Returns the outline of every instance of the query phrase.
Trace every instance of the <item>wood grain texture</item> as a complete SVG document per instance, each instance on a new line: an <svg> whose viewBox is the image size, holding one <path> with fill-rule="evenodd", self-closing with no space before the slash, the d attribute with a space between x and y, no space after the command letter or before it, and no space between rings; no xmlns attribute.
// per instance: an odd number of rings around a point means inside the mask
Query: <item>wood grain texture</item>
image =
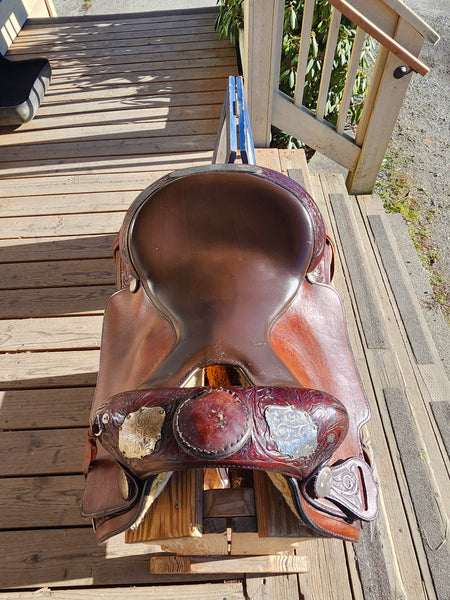
<svg viewBox="0 0 450 600"><path fill-rule="evenodd" d="M80 475L71 476L19 477L10 478L2 481L0 496L0 528L8 529L12 520L18 529L35 528L37 523L42 527L49 527L86 526L86 522L81 516L79 507L84 486L84 477Z"/></svg>
<svg viewBox="0 0 450 600"><path fill-rule="evenodd" d="M201 498L203 486L203 475L202 470L191 470L174 473L164 489L149 510L142 524L135 530L127 530L126 535L127 542L153 541L169 538L201 537L203 512Z"/></svg>
<svg viewBox="0 0 450 600"><path fill-rule="evenodd" d="M37 388L79 386L93 386L96 382L100 350L80 350L76 351L22 352L3 355L0 367L0 388L6 389Z"/></svg>
<svg viewBox="0 0 450 600"><path fill-rule="evenodd" d="M74 317L5 320L0 322L0 352L39 350L72 349L78 348L83 349L98 349L100 345L103 317L99 316L82 316Z"/></svg>
<svg viewBox="0 0 450 600"><path fill-rule="evenodd" d="M0 432L0 448L2 459L0 466L0 476L20 476L51 475L81 473L86 437L86 429L49 430L9 431Z"/></svg>
<svg viewBox="0 0 450 600"><path fill-rule="evenodd" d="M242 583L230 581L223 583L192 584L172 586L168 585L129 587L108 588L107 593L108 600L162 600L181 600L225 600L247 600L248 597L244 594ZM38 598L42 600L105 600L105 589L90 588L65 590L59 589L40 588ZM6 597L12 600L35 600L37 592L21 592L16 594L11 593Z"/></svg>
<svg viewBox="0 0 450 600"><path fill-rule="evenodd" d="M1 271L2 279L0 283L0 289L19 290L26 288L34 288L65 287L114 284L115 278L115 268L112 259L88 259L82 260L55 261L13 264L2 264Z"/></svg>
<svg viewBox="0 0 450 600"><path fill-rule="evenodd" d="M109 285L85 286L58 288L51 287L38 289L34 288L17 290L0 290L0 303L2 307L2 317L7 318L25 318L37 316L41 317L63 315L99 314L103 312L109 298L116 290L114 284Z"/></svg>
<svg viewBox="0 0 450 600"><path fill-rule="evenodd" d="M150 561L150 569L152 573L159 573L163 574L176 573L263 573L271 574L278 573L290 574L291 573L303 573L309 571L309 559L303 556L299 556L267 555L268 556L254 557L245 556L237 557L202 557L198 556L194 557L173 556L167 557L153 557Z"/></svg>
<svg viewBox="0 0 450 600"><path fill-rule="evenodd" d="M224 48L229 51L230 46L228 41L219 42L211 38L203 41L196 42L194 37L189 40L185 39L183 43L175 43L169 44L162 42L154 44L150 46L142 45L132 47L125 53L136 55L146 55L151 54L156 55L162 52L177 52L196 50L212 50L214 53L217 48ZM85 53L80 49L73 49L73 47L64 51L55 50L47 52L48 58L53 59L56 55L59 61L66 59L75 59L86 56L95 60L105 56L105 51L102 47L93 49ZM14 45L7 55L21 59L28 58L37 55L34 51L32 52L20 50L15 50ZM124 54L124 49L116 46L116 48L110 48L107 54L112 56Z"/></svg>
<svg viewBox="0 0 450 600"><path fill-rule="evenodd" d="M40 145L49 142L53 144L57 142L64 143L66 150L68 142L82 142L99 139L103 136L105 140L124 139L131 139L136 143L144 138L151 139L163 136L190 136L216 133L217 127L217 118L211 118L197 119L192 116L192 118L179 121L154 120L151 125L147 122L138 121L134 123L131 130L128 122L118 122L111 124L101 124L97 122L91 125L73 126L65 130L64 139L55 140L55 130L40 129L36 131L23 131L18 140L24 144L35 144L39 152L46 148ZM75 89L81 89L84 87L79 83ZM88 89L96 88L91 84L87 84ZM11 152L11 158L16 158L15 153ZM110 85L114 85L113 79ZM103 84L109 87L109 83ZM27 154L23 158L27 158Z"/></svg>
<svg viewBox="0 0 450 600"><path fill-rule="evenodd" d="M348 328L351 343L370 404L371 418L367 426L370 442L376 450L376 470L380 488L380 512L377 523L382 541L383 556L387 569L391 594L396 594L401 598L425 598L418 576L419 568L416 557L416 551L420 551L413 540L418 533L417 528L410 520L407 514L411 508L411 500L398 470L397 455L392 446L394 437L384 403L383 386L396 384L401 386L401 377L397 371L398 361L390 348L382 349L369 349L365 343L361 343L363 328L358 307L358 297L353 288L355 283L349 275L348 268L341 247L338 228L333 218L334 212L329 207L328 212L333 233L338 245L342 269L337 270L334 283L343 297L348 323L354 322L357 326ZM371 254L371 246L367 236L367 230L359 212L349 199L347 206L351 211L354 234L362 243L360 247L364 255L368 271L366 275L371 287L370 292L372 299L381 312L387 333L392 334L395 321L384 313L391 302L385 296L385 287L379 280L380 274L377 267L377 262ZM316 179L324 198L342 188L342 176L324 174ZM398 481L396 487L389 484L394 480ZM370 578L375 576L369 572L365 575Z"/></svg>
<svg viewBox="0 0 450 600"><path fill-rule="evenodd" d="M53 236L38 238L0 239L0 263L27 262L36 262L52 260L56 257L60 260L79 260L87 258L107 258L112 259L112 251L116 233L75 237L65 237ZM34 204L34 198L29 203L26 198L15 210L26 212L25 204ZM37 203L44 201L42 197L37 197ZM76 198L82 205L82 199ZM133 199L136 195L131 191ZM11 200L8 204L15 204ZM71 203L75 200L72 196Z"/></svg>
<svg viewBox="0 0 450 600"><path fill-rule="evenodd" d="M94 392L94 387L69 387L71 388L16 390L8 390L0 391L0 429L8 430L45 429L63 429L89 426L89 414Z"/></svg>
<svg viewBox="0 0 450 600"><path fill-rule="evenodd" d="M213 517L253 516L255 516L255 510L254 491L250 488L239 488L231 489L213 489L203 492L204 518Z"/></svg>
<svg viewBox="0 0 450 600"><path fill-rule="evenodd" d="M56 587L70 589L77 586L92 586L103 587L103 594L109 597L109 591L112 586L134 586L167 583L172 585L186 581L186 576L173 574L169 576L150 574L148 553L152 546L142 544L132 545L125 544L122 536L107 546L97 546L90 527L38 530L10 531L0 532L0 559L2 566L0 573L0 589ZM189 582L223 580L234 576L208 575L189 576ZM22 592L18 592L18 600Z"/></svg>

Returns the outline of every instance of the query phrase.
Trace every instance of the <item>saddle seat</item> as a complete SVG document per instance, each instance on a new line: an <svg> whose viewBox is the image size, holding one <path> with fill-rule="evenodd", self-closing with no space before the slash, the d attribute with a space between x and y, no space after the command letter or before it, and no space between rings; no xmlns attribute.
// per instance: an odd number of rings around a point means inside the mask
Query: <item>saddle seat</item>
<svg viewBox="0 0 450 600"><path fill-rule="evenodd" d="M356 540L359 534L360 521L376 515L376 488L360 444L360 427L369 417L368 406L348 342L341 303L336 291L328 285L332 275L332 251L319 210L304 189L280 173L257 167L224 165L191 169L170 174L140 194L127 212L115 250L119 291L111 297L105 313L99 374L92 410L85 465L86 481L82 512L94 520L99 543L136 523L151 486L165 472L187 468L232 467L272 471L286 476L299 518L318 534ZM217 365L232 370L238 381L205 386L204 370ZM275 432L289 421L294 435L293 450ZM345 498L337 482L349 477L355 489Z"/></svg>
<svg viewBox="0 0 450 600"><path fill-rule="evenodd" d="M121 248L127 247L129 261L146 293L172 324L176 337L176 346L166 361L140 387L177 386L196 368L218 362L223 354L229 363L239 365L249 372L250 380L264 378L267 384L295 385L296 381L267 345L268 330L279 312L293 299L310 266L315 247L315 227L307 208L287 190L264 178L250 177L246 171L223 170L197 173L175 179L138 207L129 225L122 231ZM323 249L323 239L317 243Z"/></svg>

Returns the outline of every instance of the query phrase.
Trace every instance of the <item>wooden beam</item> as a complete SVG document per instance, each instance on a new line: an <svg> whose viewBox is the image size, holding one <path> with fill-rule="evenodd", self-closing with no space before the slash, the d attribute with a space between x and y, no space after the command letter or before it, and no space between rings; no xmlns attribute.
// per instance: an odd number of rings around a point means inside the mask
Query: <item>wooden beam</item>
<svg viewBox="0 0 450 600"><path fill-rule="evenodd" d="M348 3L361 12L369 19L389 35L393 35L398 17L402 18L406 21L418 32L425 38L435 44L439 39L439 35L419 16L401 0L372 0L368 3L367 0L348 0Z"/></svg>
<svg viewBox="0 0 450 600"><path fill-rule="evenodd" d="M345 0L328 0L333 6L348 18L389 50L393 54L419 74L424 75L429 71L429 67L422 62L403 45L393 38L386 34L376 25L369 20L360 12L353 7Z"/></svg>
<svg viewBox="0 0 450 600"><path fill-rule="evenodd" d="M273 124L283 130L288 131L308 145L344 166L350 170L356 168L360 149L349 137L338 134L333 127L324 121L317 120L312 112L304 107L298 107L282 92L274 93L273 108Z"/></svg>
<svg viewBox="0 0 450 600"><path fill-rule="evenodd" d="M398 80L393 75L396 68L403 65L403 60L393 54L389 54L384 67L377 90L371 93L371 100L373 106L366 105L364 112L368 111L369 117L365 124L364 139L360 141L362 148L355 168L351 168L346 183L348 191L353 194L364 194L372 191L394 127L408 87L411 75L407 75ZM394 37L399 43L407 45L418 54L423 44L423 37L404 20L400 20Z"/></svg>
<svg viewBox="0 0 450 600"><path fill-rule="evenodd" d="M242 582L231 582L195 584L191 583L174 585L158 585L138 587L96 588L71 589L41 588L33 592L10 592L5 596L1 595L0 598L11 600L36 600L36 596L40 600L106 600L148 600L181 600L221 600L225 599L230 600L253 600L255 597L244 594Z"/></svg>
<svg viewBox="0 0 450 600"><path fill-rule="evenodd" d="M165 556L152 557L150 561L150 572L156 574L185 573L228 573L262 573L273 574L306 573L309 569L309 558L305 556L268 555L255 557L251 556L231 557L195 556Z"/></svg>
<svg viewBox="0 0 450 600"><path fill-rule="evenodd" d="M272 106L275 83L278 90L279 70L279 64L281 53L282 25L283 19L284 3L274 0L264 0L264 10L261 10L261 3L256 0L245 0L244 5L244 40L243 38L245 60L248 68L244 73L245 89L253 137L255 146L264 147L269 146L272 117Z"/></svg>
<svg viewBox="0 0 450 600"><path fill-rule="evenodd" d="M316 119L323 119L330 86L330 81L333 69L334 59L339 32L341 18L341 14L333 7L331 11L330 22L325 53L323 61L319 91L316 109Z"/></svg>
<svg viewBox="0 0 450 600"><path fill-rule="evenodd" d="M228 489L211 489L203 492L204 514L204 518L246 516L252 516L256 515L255 508L254 490L251 488L230 488Z"/></svg>
<svg viewBox="0 0 450 600"><path fill-rule="evenodd" d="M294 95L294 101L297 106L301 106L303 98L306 72L309 51L311 40L311 35L312 21L314 12L315 0L305 0L303 12L300 42L300 47L297 68L296 85Z"/></svg>

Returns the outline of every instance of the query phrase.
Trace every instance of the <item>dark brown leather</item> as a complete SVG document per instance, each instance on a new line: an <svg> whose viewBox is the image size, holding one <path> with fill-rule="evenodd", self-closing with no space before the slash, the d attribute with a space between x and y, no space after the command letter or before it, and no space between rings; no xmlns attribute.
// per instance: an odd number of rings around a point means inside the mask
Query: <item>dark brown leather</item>
<svg viewBox="0 0 450 600"><path fill-rule="evenodd" d="M96 458L87 474L86 484L88 488L93 487L94 489L93 493L85 495L82 510L82 515L90 519L108 516L127 510L137 499L139 489L134 480L129 477L119 465L103 447L99 444Z"/></svg>
<svg viewBox="0 0 450 600"><path fill-rule="evenodd" d="M369 417L369 409L349 344L341 302L335 290L328 285L333 269L333 248L327 240L323 221L313 201L299 185L279 173L257 167L213 166L173 173L144 191L130 207L122 227L116 255L120 291L111 297L105 315L98 382L91 413L93 424L102 405L112 397L125 391L148 390L183 386L195 371L210 365L233 365L242 371L252 386L279 386L312 388L338 399L349 415L348 432L340 445L334 448L327 464L334 467L352 457L364 460L360 439L360 427ZM314 488L301 486L301 478L289 476L301 518L318 533L356 540L359 534L359 517L326 498L314 498ZM130 525L138 503L131 480L126 498L114 496L108 515L96 519L99 541ZM99 486L101 462L114 461L112 445L106 456L99 452L88 473L83 503L90 513L100 515L108 504L108 493ZM359 504L365 511L372 488L363 478L370 476L358 469ZM206 458L185 453L186 465ZM110 491L122 489L117 482L108 484ZM233 436L238 446L241 433L238 426ZM185 449L193 441L185 431ZM108 466L107 471L117 478L117 471ZM140 490L145 483L139 477L136 483Z"/></svg>
<svg viewBox="0 0 450 600"><path fill-rule="evenodd" d="M121 232L121 258L128 267L129 275L138 279L153 302L171 322L177 335L177 345L159 369L141 383L141 387L178 386L187 374L199 367L215 363L221 355L227 356L233 364L245 364L251 378L259 378L269 371L271 385L295 385L295 380L267 346L267 328L276 316L294 297L308 270L322 256L325 239L316 233L315 228L321 233L323 226L321 218L289 190L261 175L268 172L232 170L203 170L179 178L168 176L154 194L151 202L147 202L147 194L143 194L130 209Z"/></svg>
<svg viewBox="0 0 450 600"><path fill-rule="evenodd" d="M132 473L144 480L158 472L182 470L186 468L248 468L276 472L303 480L329 459L334 451L345 438L348 426L348 415L343 405L334 398L320 391L303 388L254 387L234 387L230 388L160 388L153 390L132 391L116 395L99 408L97 418L98 438L103 447ZM156 443L148 445L148 439L139 418L148 408L161 409L163 416ZM120 435L128 436L126 425L132 414L136 420L134 437L138 442L131 456Z"/></svg>

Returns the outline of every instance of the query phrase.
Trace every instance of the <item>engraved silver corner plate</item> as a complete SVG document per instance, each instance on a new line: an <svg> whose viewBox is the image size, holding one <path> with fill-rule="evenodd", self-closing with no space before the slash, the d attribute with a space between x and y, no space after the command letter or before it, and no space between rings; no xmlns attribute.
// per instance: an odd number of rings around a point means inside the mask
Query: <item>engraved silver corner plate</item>
<svg viewBox="0 0 450 600"><path fill-rule="evenodd" d="M138 411L128 414L119 430L119 438L118 443L119 449L125 458L143 458L153 453L156 444L161 437L161 432L166 415L165 410L161 407L141 407Z"/></svg>
<svg viewBox="0 0 450 600"><path fill-rule="evenodd" d="M318 445L318 428L313 422L310 416L302 409L296 409L291 406L285 406L271 405L266 408L264 415L269 427L271 437L280 453L287 455L294 459L302 458L310 456L316 449Z"/></svg>

